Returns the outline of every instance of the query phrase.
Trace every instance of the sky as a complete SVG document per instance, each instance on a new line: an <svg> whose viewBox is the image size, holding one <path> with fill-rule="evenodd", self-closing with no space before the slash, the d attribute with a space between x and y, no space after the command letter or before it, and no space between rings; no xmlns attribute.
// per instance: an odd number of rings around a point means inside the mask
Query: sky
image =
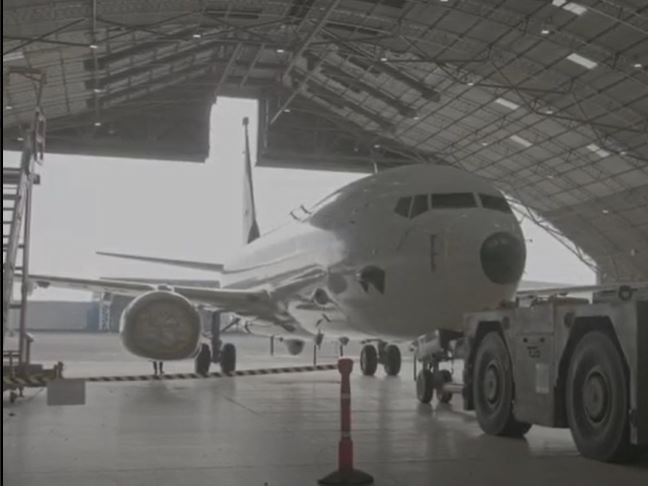
<svg viewBox="0 0 648 486"><path fill-rule="evenodd" d="M211 153L204 164L162 161L59 155L49 154L40 168L41 184L35 188L33 199L31 273L92 278L105 277L180 278L216 278L212 273L141 262L126 261L95 255L96 250L124 252L163 257L204 261L222 262L242 245L243 117L249 116L253 163L255 162L257 113L256 101L220 97L211 112ZM253 175L258 222L262 233L286 221L289 211L303 204L307 207L342 186L365 175L353 173L253 167ZM528 258L524 279L560 283L584 284L596 281L593 272L551 236L528 220L523 220L522 225L527 241ZM88 294L57 289L34 291L33 299L63 299L88 298ZM3 152L3 165L18 164L19 153Z"/></svg>

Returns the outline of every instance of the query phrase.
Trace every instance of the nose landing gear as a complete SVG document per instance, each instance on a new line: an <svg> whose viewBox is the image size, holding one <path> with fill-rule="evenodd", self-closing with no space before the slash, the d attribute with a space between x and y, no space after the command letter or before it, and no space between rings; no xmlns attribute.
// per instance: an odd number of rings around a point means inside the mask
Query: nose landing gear
<svg viewBox="0 0 648 486"><path fill-rule="evenodd" d="M450 402L454 393L446 389L446 384L452 383L452 373L446 369L439 369L440 360L435 360L422 363L423 367L416 376L416 391L418 400L424 404L429 404L436 392L438 402L446 404Z"/></svg>
<svg viewBox="0 0 648 486"><path fill-rule="evenodd" d="M429 404L436 393L437 400L441 403L449 403L455 393L462 393L462 386L453 383L453 376L450 370L440 368L440 364L445 361L453 362L456 357L461 357L461 334L444 331L439 331L429 335L423 336L415 342L414 377L416 384L416 392L418 400L424 404ZM417 359L422 363L422 369L417 373L416 369Z"/></svg>

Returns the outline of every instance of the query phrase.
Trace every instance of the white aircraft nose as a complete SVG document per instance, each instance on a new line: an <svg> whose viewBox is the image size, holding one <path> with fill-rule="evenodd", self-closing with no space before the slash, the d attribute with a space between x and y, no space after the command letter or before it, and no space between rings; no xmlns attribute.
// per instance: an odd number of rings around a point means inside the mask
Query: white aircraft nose
<svg viewBox="0 0 648 486"><path fill-rule="evenodd" d="M523 241L507 232L498 232L488 237L481 246L480 257L482 268L487 277L494 283L503 285L517 283L522 276L525 264L526 256L526 249Z"/></svg>

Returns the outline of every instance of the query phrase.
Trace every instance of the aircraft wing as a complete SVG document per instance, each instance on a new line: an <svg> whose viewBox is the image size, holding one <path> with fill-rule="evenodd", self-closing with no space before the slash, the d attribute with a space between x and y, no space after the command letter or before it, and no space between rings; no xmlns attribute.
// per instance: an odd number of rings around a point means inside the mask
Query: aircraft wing
<svg viewBox="0 0 648 486"><path fill-rule="evenodd" d="M88 279L38 275L30 275L29 279L32 284L42 288L57 287L91 291L108 292L123 295L136 296L155 290L170 290L182 295L194 303L216 307L224 311L233 312L245 315L264 315L274 310L275 304L271 299L269 293L264 290L240 290L185 286L155 285L144 283L128 281L96 279Z"/></svg>
<svg viewBox="0 0 648 486"><path fill-rule="evenodd" d="M579 286L573 286L555 287L520 290L516 291L516 297L520 298L529 297L553 295L564 295L576 293L585 293L603 291L628 289L633 290L645 287L648 287L648 282L635 281L637 282L624 282L608 284L602 284Z"/></svg>
<svg viewBox="0 0 648 486"><path fill-rule="evenodd" d="M203 262L184 260L155 257L111 252L97 251L97 255L107 256L125 259L155 263L159 263L174 266L208 271L221 272L223 269L223 265L219 263L207 262Z"/></svg>

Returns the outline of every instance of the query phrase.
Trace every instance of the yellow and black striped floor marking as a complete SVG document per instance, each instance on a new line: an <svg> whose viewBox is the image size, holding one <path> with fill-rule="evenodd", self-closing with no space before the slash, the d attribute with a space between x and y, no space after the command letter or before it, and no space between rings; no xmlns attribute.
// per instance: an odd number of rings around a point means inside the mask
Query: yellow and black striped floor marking
<svg viewBox="0 0 648 486"><path fill-rule="evenodd" d="M203 379L213 379L237 377L269 375L312 372L320 371L337 370L337 364L324 364L319 365L284 367L260 369L240 370L228 373L216 372L211 372L207 374L191 373L177 373L157 375L146 374L136 375L97 376L85 377L75 377L75 379L81 379L91 383L120 382L163 381L180 380ZM27 378L19 378L3 377L3 389L19 386L26 387L46 387L48 382L56 378L41 376L31 376Z"/></svg>

